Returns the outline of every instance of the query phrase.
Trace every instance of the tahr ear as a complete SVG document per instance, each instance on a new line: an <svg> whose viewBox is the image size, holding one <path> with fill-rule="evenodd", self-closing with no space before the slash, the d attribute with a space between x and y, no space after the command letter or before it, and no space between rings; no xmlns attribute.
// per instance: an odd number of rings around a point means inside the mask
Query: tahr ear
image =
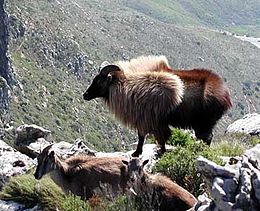
<svg viewBox="0 0 260 211"><path fill-rule="evenodd" d="M107 76L107 79L110 83L113 79L113 76L110 72Z"/></svg>

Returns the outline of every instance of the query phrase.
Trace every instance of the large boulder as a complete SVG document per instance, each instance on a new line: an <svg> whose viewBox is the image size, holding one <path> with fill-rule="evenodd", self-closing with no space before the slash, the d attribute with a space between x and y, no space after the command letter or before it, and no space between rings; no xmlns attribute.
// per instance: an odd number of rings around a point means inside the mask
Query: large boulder
<svg viewBox="0 0 260 211"><path fill-rule="evenodd" d="M39 211L42 210L38 207L40 206L36 206L32 208L27 209L24 205L11 201L6 201L0 200L0 210L3 211Z"/></svg>
<svg viewBox="0 0 260 211"><path fill-rule="evenodd" d="M24 124L20 126L16 129L16 141L21 141L33 140L37 140L39 138L46 138L51 132L52 131L43 128L39 126L33 124L29 125L28 124Z"/></svg>
<svg viewBox="0 0 260 211"><path fill-rule="evenodd" d="M40 151L51 143L46 140L46 139L51 133L51 131L43 128L39 126L32 124L33 125L23 124L16 129L16 139L15 143L16 149L23 153L32 158L35 158Z"/></svg>
<svg viewBox="0 0 260 211"><path fill-rule="evenodd" d="M33 160L27 156L17 151L11 147L1 140L0 141L0 190L12 175L13 176L26 173L26 172L34 166Z"/></svg>
<svg viewBox="0 0 260 211"><path fill-rule="evenodd" d="M260 134L260 114L254 113L250 114L245 115L242 119L240 119L236 120L235 122L231 124L227 127L226 132L240 132L252 135L256 135Z"/></svg>

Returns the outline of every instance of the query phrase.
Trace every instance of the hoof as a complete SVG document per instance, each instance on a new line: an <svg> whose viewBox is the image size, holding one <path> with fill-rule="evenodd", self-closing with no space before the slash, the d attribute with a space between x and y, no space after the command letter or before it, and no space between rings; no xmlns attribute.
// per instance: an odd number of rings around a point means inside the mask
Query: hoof
<svg viewBox="0 0 260 211"><path fill-rule="evenodd" d="M157 158L161 158L162 156L166 151L165 149L158 149L157 152L156 156Z"/></svg>
<svg viewBox="0 0 260 211"><path fill-rule="evenodd" d="M137 151L135 151L132 155L132 157L139 157L140 154L142 154Z"/></svg>

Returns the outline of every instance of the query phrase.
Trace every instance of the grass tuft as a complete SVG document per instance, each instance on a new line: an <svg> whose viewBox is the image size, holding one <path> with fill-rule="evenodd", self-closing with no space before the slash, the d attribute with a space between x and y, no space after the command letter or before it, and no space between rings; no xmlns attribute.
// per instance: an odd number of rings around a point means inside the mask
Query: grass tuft
<svg viewBox="0 0 260 211"><path fill-rule="evenodd" d="M64 195L62 191L59 187L54 184L50 178L43 178L42 180L38 181L35 180L32 175L23 175L21 176L12 177L8 183L4 187L0 195L0 199L8 201L14 201L23 204L28 208L35 207L38 203L42 209L48 211L54 211L61 208L61 204L62 204L64 199Z"/></svg>

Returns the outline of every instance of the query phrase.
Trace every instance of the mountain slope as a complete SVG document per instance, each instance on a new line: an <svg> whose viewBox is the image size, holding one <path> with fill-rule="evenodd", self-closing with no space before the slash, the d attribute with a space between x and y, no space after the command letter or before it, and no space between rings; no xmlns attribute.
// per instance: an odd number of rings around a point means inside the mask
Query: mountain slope
<svg viewBox="0 0 260 211"><path fill-rule="evenodd" d="M131 8L143 13L156 19L181 25L206 26L211 28L215 28L225 30L229 30L236 33L245 34L252 34L256 36L260 36L260 4L259 0L243 1L245 0L229 0L231 1L222 0L215 1L199 0L144 0L139 1L136 0L132 1L125 1L125 4Z"/></svg>
<svg viewBox="0 0 260 211"><path fill-rule="evenodd" d="M92 1L80 0L71 1L67 0L35 1L31 0L25 1L9 0L7 7L9 14L11 32L9 50L18 85L14 87L9 120L14 127L24 123L35 123L53 131L53 139L70 141L81 138L99 150L112 150L121 148L124 141L126 145L136 140L131 132L117 123L99 99L85 103L82 98L82 94L90 83L93 77L97 72L97 68L102 61L107 60L111 61L131 58L140 55L157 54L163 54L167 56L172 67L177 68L191 68L200 67L212 69L224 77L231 90L231 94L234 101L234 107L217 127L223 131L228 122L239 117L250 110L246 106L250 104L250 109L260 110L259 99L259 83L260 73L259 68L260 60L259 56L260 50L254 46L234 38L201 28L177 26L171 23L166 23L129 8L124 1L110 0L96 0ZM13 140L13 134L6 134L6 139Z"/></svg>

